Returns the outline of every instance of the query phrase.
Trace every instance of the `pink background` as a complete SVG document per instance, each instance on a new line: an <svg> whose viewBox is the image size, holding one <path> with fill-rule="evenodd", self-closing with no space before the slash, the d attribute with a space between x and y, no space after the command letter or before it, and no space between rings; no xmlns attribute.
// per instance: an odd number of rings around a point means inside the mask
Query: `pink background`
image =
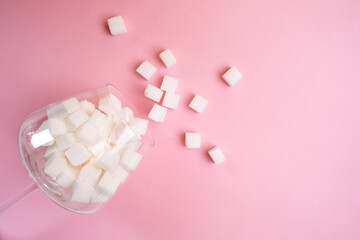
<svg viewBox="0 0 360 240"><path fill-rule="evenodd" d="M360 27L360 0L270 1L204 0L78 1L0 1L0 82L1 136L0 201L4 201L31 183L20 160L16 142L18 127L27 114L58 99L108 83L116 84L146 114L153 104L142 93L147 82L134 72L141 60L150 60L159 70L149 83L159 85L164 72L180 79L178 92L182 97L178 111L169 111L164 124L152 124L151 128L156 141L156 147L148 153L135 173L103 210L91 215L80 215L69 212L57 206L39 191L0 217L0 239L212 239L348 239L360 239ZM114 15L123 15L129 33L114 37L110 35L105 20ZM232 88L228 87L219 76L231 65L237 66L244 75L243 80ZM203 114L198 114L186 107L193 93L198 93L209 99L210 103ZM185 130L202 132L202 146L200 150L189 150L183 146ZM212 163L206 152L214 145L221 146L229 160L218 167ZM166 69L157 56L164 48L170 48L179 61L173 68Z"/></svg>

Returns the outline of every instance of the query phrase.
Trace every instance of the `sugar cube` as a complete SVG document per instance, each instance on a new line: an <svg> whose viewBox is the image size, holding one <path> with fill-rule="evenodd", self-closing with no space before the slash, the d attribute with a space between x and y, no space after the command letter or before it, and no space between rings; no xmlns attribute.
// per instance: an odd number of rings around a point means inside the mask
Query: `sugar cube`
<svg viewBox="0 0 360 240"><path fill-rule="evenodd" d="M208 153L214 162L215 164L219 164L225 161L226 159L225 155L224 154L219 147L216 147L212 148L212 149L208 151Z"/></svg>
<svg viewBox="0 0 360 240"><path fill-rule="evenodd" d="M90 145L94 143L98 134L98 129L88 122L87 122L83 124L76 133L76 137L85 144Z"/></svg>
<svg viewBox="0 0 360 240"><path fill-rule="evenodd" d="M89 151L95 156L97 157L101 155L99 154L102 154L105 148L106 147L108 146L107 142L104 140L100 140L102 141L97 142L94 144L88 147Z"/></svg>
<svg viewBox="0 0 360 240"><path fill-rule="evenodd" d="M91 163L89 163L87 164L81 168L79 176L80 181L81 180L86 180L90 185L94 186L97 182L102 173L102 169L98 167Z"/></svg>
<svg viewBox="0 0 360 240"><path fill-rule="evenodd" d="M208 104L208 100L201 96L197 94L196 94L188 106L197 112L200 113L202 113Z"/></svg>
<svg viewBox="0 0 360 240"><path fill-rule="evenodd" d="M71 200L76 202L85 203L89 203L93 194L93 193L95 190L91 184L90 184L85 180L79 180L75 181L72 187L71 194Z"/></svg>
<svg viewBox="0 0 360 240"><path fill-rule="evenodd" d="M232 86L236 84L242 77L242 75L235 66L233 66L225 72L222 76L222 77L226 82L229 86Z"/></svg>
<svg viewBox="0 0 360 240"><path fill-rule="evenodd" d="M96 164L102 168L106 171L111 171L116 167L120 160L120 152L110 148L107 148L104 153L100 155L97 159Z"/></svg>
<svg viewBox="0 0 360 240"><path fill-rule="evenodd" d="M147 120L135 117L131 117L129 121L129 126L133 131L139 135L145 135L146 131L147 131L148 123L149 121Z"/></svg>
<svg viewBox="0 0 360 240"><path fill-rule="evenodd" d="M161 59L167 68L168 68L175 64L176 63L176 59L175 57L170 50L171 49L166 49L165 51L161 52L159 56L160 56Z"/></svg>
<svg viewBox="0 0 360 240"><path fill-rule="evenodd" d="M65 169L67 162L66 164L66 159L60 154L53 154L47 161L44 166L44 172L49 176L55 178Z"/></svg>
<svg viewBox="0 0 360 240"><path fill-rule="evenodd" d="M48 110L47 114L49 119L52 118L64 118L70 114L74 112L80 108L80 104L78 100L75 98L72 98L68 99L59 104Z"/></svg>
<svg viewBox="0 0 360 240"><path fill-rule="evenodd" d="M80 108L67 117L66 119L71 126L75 129L76 129L82 125L84 123L89 120L89 117L85 111L81 108Z"/></svg>
<svg viewBox="0 0 360 240"><path fill-rule="evenodd" d="M135 150L133 151L138 151L140 148L143 142L140 140L134 140L130 142L126 145L126 148L129 148Z"/></svg>
<svg viewBox="0 0 360 240"><path fill-rule="evenodd" d="M124 107L119 111L114 114L113 113L112 119L114 123L122 123L123 121L128 122L129 122L130 118L133 117L133 112L130 108L126 107Z"/></svg>
<svg viewBox="0 0 360 240"><path fill-rule="evenodd" d="M165 75L162 82L161 87L162 90L165 91L173 93L175 93L176 90L178 85L178 79Z"/></svg>
<svg viewBox="0 0 360 240"><path fill-rule="evenodd" d="M48 128L48 129L53 137L55 138L67 132L66 124L65 123L64 119L54 118L46 120L47 123L45 124Z"/></svg>
<svg viewBox="0 0 360 240"><path fill-rule="evenodd" d="M69 148L75 141L74 134L72 133L66 133L56 138L55 143L56 141L56 145L59 150L63 151Z"/></svg>
<svg viewBox="0 0 360 240"><path fill-rule="evenodd" d="M56 146L57 145L53 145L48 147L47 148L44 155L45 158L48 159L55 153L58 153L64 156L63 152L59 150Z"/></svg>
<svg viewBox="0 0 360 240"><path fill-rule="evenodd" d="M106 115L102 113L98 110L95 110L91 116L88 122L95 127L98 128L103 124L107 117Z"/></svg>
<svg viewBox="0 0 360 240"><path fill-rule="evenodd" d="M109 172L105 172L96 187L96 191L99 193L109 197L109 196L113 195L116 191L122 180L116 177L111 173Z"/></svg>
<svg viewBox="0 0 360 240"><path fill-rule="evenodd" d="M187 148L195 149L196 148L200 148L201 144L201 134L199 133L190 132L186 132L185 135L185 144Z"/></svg>
<svg viewBox="0 0 360 240"><path fill-rule="evenodd" d="M123 16L118 16L110 18L107 20L110 31L112 35L116 35L121 33L125 33L127 31L126 28L124 21L122 17Z"/></svg>
<svg viewBox="0 0 360 240"><path fill-rule="evenodd" d="M152 108L148 116L151 119L156 122L163 122L165 118L167 112L167 108L161 106L155 103Z"/></svg>
<svg viewBox="0 0 360 240"><path fill-rule="evenodd" d="M126 182L125 181L127 178L129 174L129 172L128 172L120 165L118 166L117 166L115 170L112 173L114 176L120 180L120 183Z"/></svg>
<svg viewBox="0 0 360 240"><path fill-rule="evenodd" d="M127 148L123 153L121 157L121 165L128 170L135 170L142 158L142 155L132 149Z"/></svg>
<svg viewBox="0 0 360 240"><path fill-rule="evenodd" d="M85 110L85 111L89 116L92 115L95 110L95 105L92 103L86 100L84 100L80 102L80 104L81 108Z"/></svg>
<svg viewBox="0 0 360 240"><path fill-rule="evenodd" d="M70 166L66 166L64 170L62 172L56 179L56 183L61 186L67 188L71 188L71 187L76 180L78 176L79 172L78 169Z"/></svg>
<svg viewBox="0 0 360 240"><path fill-rule="evenodd" d="M105 140L107 140L109 137L113 128L113 123L111 119L111 118L108 117L105 121L100 127L98 133L98 139Z"/></svg>
<svg viewBox="0 0 360 240"><path fill-rule="evenodd" d="M65 151L65 154L68 159L73 166L77 166L81 164L87 160L91 157L91 153L87 150L88 149L81 144L76 142L69 148L69 149Z"/></svg>
<svg viewBox="0 0 360 240"><path fill-rule="evenodd" d="M163 106L173 109L176 109L180 100L180 96L170 92L166 92L162 103Z"/></svg>
<svg viewBox="0 0 360 240"><path fill-rule="evenodd" d="M160 89L150 84L148 84L145 89L144 94L147 97L152 100L156 102L158 102L160 101L163 94L163 91Z"/></svg>
<svg viewBox="0 0 360 240"><path fill-rule="evenodd" d="M147 61L143 61L136 70L136 72L140 74L142 76L147 80L149 80L153 75L156 71L157 70L151 63Z"/></svg>
<svg viewBox="0 0 360 240"><path fill-rule="evenodd" d="M30 142L34 148L37 148L41 146L48 146L53 144L54 142L54 138L50 132L49 129L45 129L45 130L35 133L32 135L31 136Z"/></svg>
<svg viewBox="0 0 360 240"><path fill-rule="evenodd" d="M121 101L112 94L110 94L104 97L99 100L99 109L105 113L109 116L113 114L121 109Z"/></svg>
<svg viewBox="0 0 360 240"><path fill-rule="evenodd" d="M124 126L120 128L113 132L112 136L110 137L111 139L110 141L114 144L122 146L128 143L135 135L134 131L129 127L128 126Z"/></svg>
<svg viewBox="0 0 360 240"><path fill-rule="evenodd" d="M108 201L108 196L107 196L104 194L97 192L99 191L94 191L94 192L91 198L91 202L96 203L103 203L107 201Z"/></svg>

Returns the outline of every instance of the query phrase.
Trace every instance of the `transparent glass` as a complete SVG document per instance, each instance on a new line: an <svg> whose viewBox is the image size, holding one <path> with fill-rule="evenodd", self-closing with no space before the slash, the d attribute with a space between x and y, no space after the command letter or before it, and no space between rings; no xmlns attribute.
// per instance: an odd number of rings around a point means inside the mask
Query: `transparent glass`
<svg viewBox="0 0 360 240"><path fill-rule="evenodd" d="M63 99L46 106L38 110L27 116L20 127L18 138L18 145L22 160L25 167L38 188L52 200L57 204L68 210L79 213L92 213L102 208L105 203L80 203L71 201L70 196L70 190L62 187L57 184L54 178L48 176L43 171L46 160L44 156L47 147L43 146L36 148L34 148L30 141L32 136L42 123L43 121L47 120L47 111L51 108L57 105L63 101L70 98L75 97L80 101L85 100L89 101L97 106L99 99L111 93L117 97L121 102L123 107L128 107L133 110L135 117L145 118L136 109L134 105L114 86L110 84ZM155 145L153 137L148 129L145 135L137 136L142 143L138 150L143 156L149 149ZM27 196L35 188L30 186L9 202L0 207L0 213L5 211L17 202Z"/></svg>

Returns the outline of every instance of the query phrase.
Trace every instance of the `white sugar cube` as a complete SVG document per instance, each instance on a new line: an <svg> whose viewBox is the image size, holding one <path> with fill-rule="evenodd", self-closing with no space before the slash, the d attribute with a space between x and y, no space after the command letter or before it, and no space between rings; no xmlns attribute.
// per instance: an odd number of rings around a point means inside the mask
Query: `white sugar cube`
<svg viewBox="0 0 360 240"><path fill-rule="evenodd" d="M161 87L162 90L165 91L173 93L175 93L176 90L178 85L178 79L165 75L162 82Z"/></svg>
<svg viewBox="0 0 360 240"><path fill-rule="evenodd" d="M98 134L98 129L88 122L87 122L83 124L76 133L76 135L77 139L81 141L85 144L90 145L94 143Z"/></svg>
<svg viewBox="0 0 360 240"><path fill-rule="evenodd" d="M167 108L161 106L155 103L152 108L148 116L151 119L156 122L163 122L165 118L167 112Z"/></svg>
<svg viewBox="0 0 360 240"><path fill-rule="evenodd" d="M98 110L95 110L91 116L89 120L89 123L95 127L98 128L104 123L107 117L107 116Z"/></svg>
<svg viewBox="0 0 360 240"><path fill-rule="evenodd" d="M122 166L118 165L120 166L117 166L115 170L112 173L114 176L120 180L120 184L121 183L125 182L128 176L129 176L129 172L125 170Z"/></svg>
<svg viewBox="0 0 360 240"><path fill-rule="evenodd" d="M188 106L197 112L200 113L202 113L208 104L208 100L201 96L197 94L196 94Z"/></svg>
<svg viewBox="0 0 360 240"><path fill-rule="evenodd" d="M144 94L147 97L152 100L156 102L158 102L160 101L163 94L163 91L160 89L150 84L148 84L145 89Z"/></svg>
<svg viewBox="0 0 360 240"><path fill-rule="evenodd" d="M53 154L47 161L44 166L44 172L49 176L55 178L65 169L67 162L66 164L66 159L60 154Z"/></svg>
<svg viewBox="0 0 360 240"><path fill-rule="evenodd" d="M133 130L129 127L128 126L124 126L114 131L113 132L110 138L110 141L114 144L122 146L126 144L132 140L134 138L135 134Z"/></svg>
<svg viewBox="0 0 360 240"><path fill-rule="evenodd" d="M229 86L232 86L236 84L242 77L242 75L235 66L233 66L223 74L222 77L226 82Z"/></svg>
<svg viewBox="0 0 360 240"><path fill-rule="evenodd" d="M48 119L45 124L48 128L51 134L54 138L59 136L67 132L67 128L64 119L52 118L53 119Z"/></svg>
<svg viewBox="0 0 360 240"><path fill-rule="evenodd" d="M108 146L108 145L106 141L104 140L102 140L88 147L89 151L95 156L97 157L104 152L106 146L107 148Z"/></svg>
<svg viewBox="0 0 360 240"><path fill-rule="evenodd" d="M166 92L162 103L163 106L173 109L176 109L180 100L180 96L170 92Z"/></svg>
<svg viewBox="0 0 360 240"><path fill-rule="evenodd" d="M111 118L108 117L105 121L100 127L98 133L98 139L103 140L107 140L109 137L113 128L113 123L111 119Z"/></svg>
<svg viewBox="0 0 360 240"><path fill-rule="evenodd" d="M105 113L110 116L111 115L118 111L120 111L122 106L121 102L117 97L112 94L110 94L104 97L99 100L99 109Z"/></svg>
<svg viewBox="0 0 360 240"><path fill-rule="evenodd" d="M137 151L139 150L142 144L142 141L140 140L134 140L130 142L126 145L126 148L133 149L131 150Z"/></svg>
<svg viewBox="0 0 360 240"><path fill-rule="evenodd" d="M56 147L56 145L54 145L47 147L47 148L44 155L45 158L48 159L55 153L56 153L60 154L64 156L63 152Z"/></svg>
<svg viewBox="0 0 360 240"><path fill-rule="evenodd" d="M104 153L100 155L97 159L96 164L102 168L106 171L112 171L116 167L120 160L120 152L110 148L107 148Z"/></svg>
<svg viewBox="0 0 360 240"><path fill-rule="evenodd" d="M52 118L64 118L70 114L74 112L80 108L80 104L78 100L75 98L72 98L68 99L59 104L48 110L47 114L49 119Z"/></svg>
<svg viewBox="0 0 360 240"><path fill-rule="evenodd" d="M81 108L85 110L85 111L89 116L92 115L95 110L95 105L92 103L86 100L84 100L80 102L80 104Z"/></svg>
<svg viewBox="0 0 360 240"><path fill-rule="evenodd" d="M215 164L219 164L225 161L226 159L225 155L224 154L219 147L214 147L214 148L208 151L208 153L214 162Z"/></svg>
<svg viewBox="0 0 360 240"><path fill-rule="evenodd" d="M88 160L91 156L91 153L87 150L88 149L81 144L76 142L66 151L65 150L65 154L67 158L73 166L77 166Z"/></svg>
<svg viewBox="0 0 360 240"><path fill-rule="evenodd" d="M196 148L200 148L201 144L201 134L199 133L198 133L189 132L185 133L185 144L187 148L195 149Z"/></svg>
<svg viewBox="0 0 360 240"><path fill-rule="evenodd" d="M139 135L145 135L146 131L147 131L148 123L149 121L147 120L135 117L131 117L129 121L129 126L133 131Z"/></svg>
<svg viewBox="0 0 360 240"><path fill-rule="evenodd" d="M64 170L62 172L56 179L56 183L61 186L67 188L71 188L71 187L76 180L79 174L79 173L78 169L75 168L70 166L66 166Z"/></svg>
<svg viewBox="0 0 360 240"><path fill-rule="evenodd" d="M93 192L96 190L91 186L93 185L89 184L86 180L78 180L73 184L71 192L71 200L75 202L85 203L89 203L93 194Z"/></svg>
<svg viewBox="0 0 360 240"><path fill-rule="evenodd" d="M142 158L142 155L139 153L133 150L128 148L123 153L121 157L121 164L125 169L130 170L135 170Z"/></svg>
<svg viewBox="0 0 360 240"><path fill-rule="evenodd" d="M35 133L32 135L31 136L30 142L34 148L37 148L41 146L48 146L53 144L54 142L54 138L50 132L49 129L46 129L39 132Z"/></svg>
<svg viewBox="0 0 360 240"><path fill-rule="evenodd" d="M74 134L72 133L66 133L56 138L56 145L59 150L63 151L67 149L72 146L72 145L75 141Z"/></svg>
<svg viewBox="0 0 360 240"><path fill-rule="evenodd" d="M89 120L89 117L85 111L81 108L71 114L66 119L71 126L72 127L75 129L76 129L82 125L84 123Z"/></svg>
<svg viewBox="0 0 360 240"><path fill-rule="evenodd" d="M107 196L104 194L99 193L98 191L94 191L94 192L91 198L91 202L96 203L103 203L107 201L108 201L108 196Z"/></svg>
<svg viewBox="0 0 360 240"><path fill-rule="evenodd" d="M113 195L116 191L121 182L121 180L113 175L113 174L109 172L105 172L96 187L96 191L101 194L109 197L109 196Z"/></svg>
<svg viewBox="0 0 360 240"><path fill-rule="evenodd" d="M147 80L149 80L153 75L156 71L157 70L150 62L146 61L143 61L136 70L136 72L140 74L142 76Z"/></svg>
<svg viewBox="0 0 360 240"><path fill-rule="evenodd" d="M97 182L102 173L102 169L98 167L91 163L89 163L87 164L81 168L79 176L80 181L81 180L86 180L90 185L94 186Z"/></svg>
<svg viewBox="0 0 360 240"><path fill-rule="evenodd" d="M125 33L127 31L126 28L125 24L122 17L121 16L118 16L110 18L107 20L110 31L112 35L116 35L121 33Z"/></svg>
<svg viewBox="0 0 360 240"><path fill-rule="evenodd" d="M175 64L176 63L176 59L175 57L170 50L171 49L166 49L165 51L161 52L159 56L160 56L161 59L167 68L168 68Z"/></svg>
<svg viewBox="0 0 360 240"><path fill-rule="evenodd" d="M126 107L124 107L119 111L114 114L113 113L112 119L114 123L118 123L129 122L130 118L133 117L133 112L130 108Z"/></svg>

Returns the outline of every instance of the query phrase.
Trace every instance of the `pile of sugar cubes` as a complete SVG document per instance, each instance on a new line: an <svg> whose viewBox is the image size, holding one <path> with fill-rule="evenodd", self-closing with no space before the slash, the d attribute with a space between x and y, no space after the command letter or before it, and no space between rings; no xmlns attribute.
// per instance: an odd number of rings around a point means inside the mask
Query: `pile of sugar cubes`
<svg viewBox="0 0 360 240"><path fill-rule="evenodd" d="M138 152L141 146L141 136L147 132L148 121L134 116L133 111L127 107L123 107L119 99L111 93L99 99L97 109L94 104L86 100L80 101L75 98L68 99L47 111L48 119L44 121L34 134L32 141L33 146L48 145L44 156L47 160L44 167L44 172L49 176L55 179L57 184L70 190L71 201L84 203L95 202L104 202L115 193L119 185L127 179L129 172L135 170L143 156ZM39 137L47 133L51 138L45 143L37 144Z"/></svg>

